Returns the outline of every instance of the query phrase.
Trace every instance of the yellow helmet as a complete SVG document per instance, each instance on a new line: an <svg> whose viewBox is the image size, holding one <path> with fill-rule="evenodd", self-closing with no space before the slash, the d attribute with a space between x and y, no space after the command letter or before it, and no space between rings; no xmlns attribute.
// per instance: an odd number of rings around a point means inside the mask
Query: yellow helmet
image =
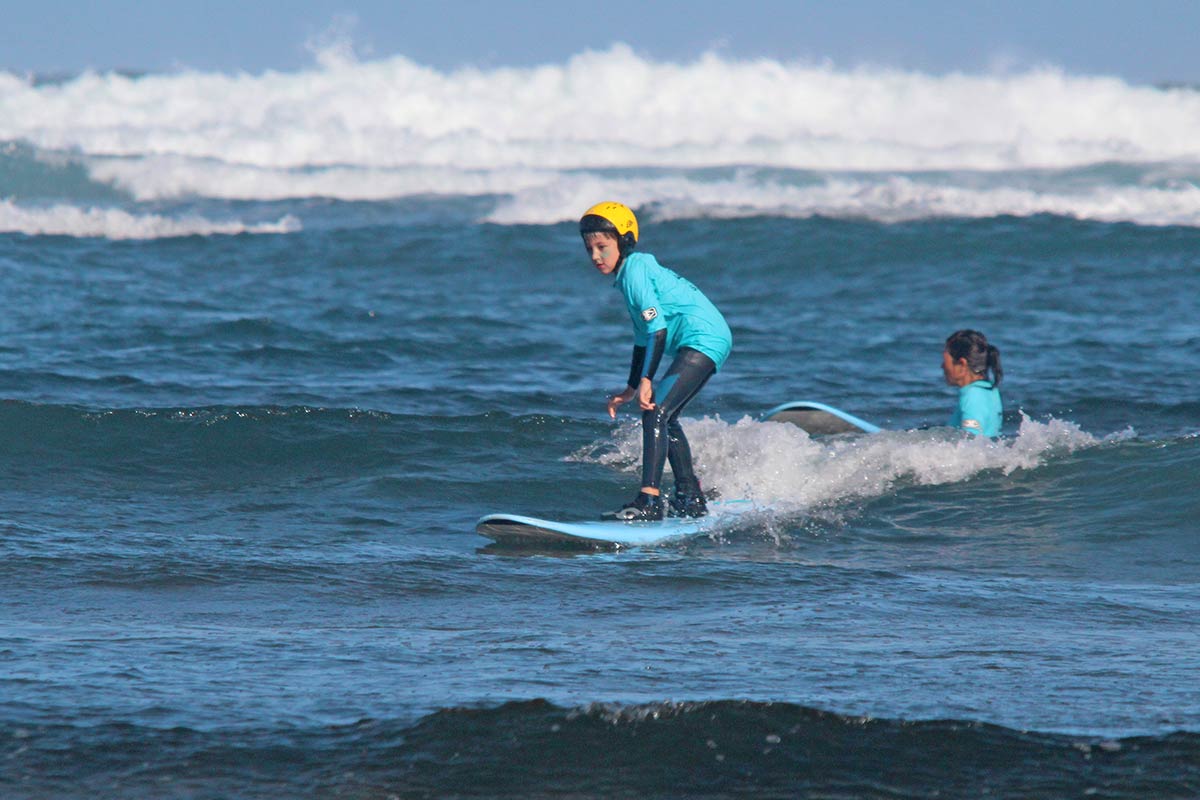
<svg viewBox="0 0 1200 800"><path fill-rule="evenodd" d="M619 251L623 254L634 248L639 236L638 222L634 214L626 205L606 200L587 209L580 220L580 235L599 232L612 233L618 238Z"/></svg>

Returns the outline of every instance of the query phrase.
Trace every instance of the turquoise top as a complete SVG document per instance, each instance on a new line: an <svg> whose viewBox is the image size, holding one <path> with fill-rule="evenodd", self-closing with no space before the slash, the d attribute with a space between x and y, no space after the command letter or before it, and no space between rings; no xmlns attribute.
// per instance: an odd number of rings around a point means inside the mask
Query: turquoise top
<svg viewBox="0 0 1200 800"><path fill-rule="evenodd" d="M683 346L697 350L712 359L719 370L732 348L732 333L722 314L697 287L671 270L659 264L653 255L635 252L628 255L616 274L614 284L624 296L634 330L635 346L647 346L651 335L665 327L667 334L664 356L671 357Z"/></svg>
<svg viewBox="0 0 1200 800"><path fill-rule="evenodd" d="M960 428L973 434L994 437L999 435L1002 421L1002 400L999 392L992 382L985 380L978 380L959 388L958 405L949 422L950 427Z"/></svg>

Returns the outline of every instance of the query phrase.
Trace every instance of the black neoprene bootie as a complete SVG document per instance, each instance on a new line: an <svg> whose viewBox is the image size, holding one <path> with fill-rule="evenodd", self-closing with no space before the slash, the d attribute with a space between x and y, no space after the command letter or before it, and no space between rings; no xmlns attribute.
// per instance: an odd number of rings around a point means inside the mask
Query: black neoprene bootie
<svg viewBox="0 0 1200 800"><path fill-rule="evenodd" d="M662 520L664 516L663 505L661 497L640 492L634 501L625 505L619 510L603 514L604 519L624 521L647 521Z"/></svg>
<svg viewBox="0 0 1200 800"><path fill-rule="evenodd" d="M690 480L676 481L673 495L670 502L671 508L674 514L681 517L701 517L707 514L707 506L705 497L702 491L698 480L694 478Z"/></svg>

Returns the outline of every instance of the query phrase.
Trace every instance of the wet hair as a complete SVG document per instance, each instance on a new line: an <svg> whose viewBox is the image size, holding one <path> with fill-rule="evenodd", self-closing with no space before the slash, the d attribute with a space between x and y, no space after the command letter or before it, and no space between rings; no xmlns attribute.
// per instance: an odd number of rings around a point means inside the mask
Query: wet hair
<svg viewBox="0 0 1200 800"><path fill-rule="evenodd" d="M984 334L974 330L964 329L955 332L946 339L945 349L954 361L965 357L968 368L975 374L986 378L989 369L992 373L992 383L998 386L1003 376L999 350L993 345L989 344Z"/></svg>

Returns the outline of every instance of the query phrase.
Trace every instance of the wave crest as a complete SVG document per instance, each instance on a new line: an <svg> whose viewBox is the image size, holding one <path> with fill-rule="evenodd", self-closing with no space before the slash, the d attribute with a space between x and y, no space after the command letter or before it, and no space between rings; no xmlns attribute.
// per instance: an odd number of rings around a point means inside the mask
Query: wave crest
<svg viewBox="0 0 1200 800"><path fill-rule="evenodd" d="M99 190L112 187L139 201L202 197L230 200L276 200L322 196L351 201L428 196L494 196L498 204L485 220L502 224L551 223L568 219L601 196L618 196L634 206L652 206L667 216L775 214L867 217L887 222L927 217L1053 214L1105 221L1200 225L1200 91L1134 86L1115 78L1071 75L1050 67L1003 75L931 74L878 68L846 69L770 59L738 60L712 54L684 63L651 60L621 45L536 67L437 71L400 56L382 59L322 58L314 68L289 73L229 74L191 71L161 75L85 74L64 82L39 84L0 72L0 142L23 142L41 158L64 158L81 165ZM88 229L139 227L124 222L83 225ZM13 195L8 179L0 167L0 197ZM1082 168L1101 171L1080 179Z"/></svg>
<svg viewBox="0 0 1200 800"><path fill-rule="evenodd" d="M698 473L706 487L718 489L724 496L748 499L785 512L807 512L890 494L898 484L937 485L963 481L988 470L1006 474L1038 467L1054 456L1090 447L1102 442L1070 421L1052 419L1040 423L1023 415L1016 437L997 441L965 436L948 428L905 431L887 431L869 436L814 438L795 425L758 421L748 416L733 423L710 417L688 421L687 431ZM616 428L610 439L596 442L569 456L567 460L599 463L632 472L640 467L642 441L641 424L629 423ZM1122 439L1131 433L1113 434Z"/></svg>
<svg viewBox="0 0 1200 800"><path fill-rule="evenodd" d="M118 240L131 239L154 239L201 235L275 234L296 232L301 228L299 220L289 214L276 221L252 224L239 221L220 222L197 216L173 218L155 214L138 214L115 208L88 207L82 208L73 205L59 204L45 208L25 208L9 200L0 200L0 233L19 233L29 235L56 235L78 237L101 237Z"/></svg>
<svg viewBox="0 0 1200 800"><path fill-rule="evenodd" d="M411 724L395 720L366 720L346 726L203 731L180 727L165 730L137 725L48 726L0 724L5 740L19 742L8 755L8 769L20 786L40 794L74 796L81 787L121 787L122 797L191 796L197 792L253 798L287 796L458 796L519 797L665 797L828 796L890 799L937 796L1060 797L1094 794L1110 798L1193 797L1199 776L1200 736L1189 732L1115 739L1018 730L966 720L905 721L845 715L784 702L732 700L561 708L540 699L488 707L453 707L430 714Z"/></svg>
<svg viewBox="0 0 1200 800"><path fill-rule="evenodd" d="M460 167L706 166L750 163L794 168L887 169L1060 167L1108 161L1195 160L1195 141L1200 138L1200 92L1134 86L1114 78L1070 75L1049 67L1011 75L930 74L878 68L839 69L829 66L769 60L734 60L710 53L688 63L654 61L618 44L609 50L581 52L562 63L525 68L433 70L400 56L378 60L324 59L319 67L294 73L230 74L194 72L141 76L87 73L63 84L38 86L6 74L0 88L0 139L24 139L46 149L76 149L85 154L137 156L173 154L262 167L453 165ZM607 109L598 125L595 108Z"/></svg>

